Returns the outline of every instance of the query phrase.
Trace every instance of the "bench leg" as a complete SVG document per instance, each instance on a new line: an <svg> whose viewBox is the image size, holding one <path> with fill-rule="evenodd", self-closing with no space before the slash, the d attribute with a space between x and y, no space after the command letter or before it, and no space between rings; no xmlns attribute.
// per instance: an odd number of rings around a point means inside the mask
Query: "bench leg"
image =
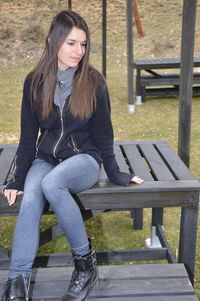
<svg viewBox="0 0 200 301"><path fill-rule="evenodd" d="M146 246L149 248L161 248L162 246L158 237L156 233L156 225L162 225L163 223L163 208L152 208L152 223L151 234L151 238L147 238L145 242L146 242Z"/></svg>
<svg viewBox="0 0 200 301"><path fill-rule="evenodd" d="M163 208L152 208L152 226L154 226L158 224L163 225Z"/></svg>
<svg viewBox="0 0 200 301"><path fill-rule="evenodd" d="M190 206L182 207L181 214L180 236L179 241L179 251L178 262L184 263L188 273L191 283L194 284L195 261L196 247L197 226L198 220L198 205L196 206ZM198 197L197 195L197 199L198 201Z"/></svg>
<svg viewBox="0 0 200 301"><path fill-rule="evenodd" d="M156 233L156 226L152 226L151 229L151 237L146 239L145 241L147 248L162 248L162 246L160 242L159 238Z"/></svg>
<svg viewBox="0 0 200 301"><path fill-rule="evenodd" d="M146 101L146 88L145 87L141 87L141 95L142 103Z"/></svg>
<svg viewBox="0 0 200 301"><path fill-rule="evenodd" d="M136 105L141 105L142 103L142 97L139 95L137 95L136 98Z"/></svg>
<svg viewBox="0 0 200 301"><path fill-rule="evenodd" d="M142 208L138 208L136 209L132 209L131 212L131 216L133 219L133 227L135 230L139 230L143 229L143 210Z"/></svg>
<svg viewBox="0 0 200 301"><path fill-rule="evenodd" d="M139 95L140 95L140 85L141 75L141 71L139 70L137 70L136 77L136 94Z"/></svg>
<svg viewBox="0 0 200 301"><path fill-rule="evenodd" d="M10 257L9 251L4 248L0 248L0 258L6 260L4 259L9 259Z"/></svg>
<svg viewBox="0 0 200 301"><path fill-rule="evenodd" d="M136 81L136 103L137 105L141 105L142 103L142 99L141 94L142 96L142 92L141 89L142 91L141 82L141 71L139 70L137 70Z"/></svg>
<svg viewBox="0 0 200 301"><path fill-rule="evenodd" d="M135 112L135 108L134 104L128 104L128 111L127 109L128 113L129 114L133 114Z"/></svg>

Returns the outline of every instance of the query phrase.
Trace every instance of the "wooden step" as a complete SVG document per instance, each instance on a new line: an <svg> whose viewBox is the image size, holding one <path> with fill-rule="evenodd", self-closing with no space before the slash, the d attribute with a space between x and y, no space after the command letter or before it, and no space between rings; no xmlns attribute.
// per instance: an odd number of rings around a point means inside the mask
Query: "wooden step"
<svg viewBox="0 0 200 301"><path fill-rule="evenodd" d="M95 289L92 292L88 300L100 301L104 300L111 301L125 301L129 300L140 301L167 301L171 300L176 301L198 301L193 288L189 280L187 273L183 264L138 264L136 265L119 265L99 266L99 282ZM39 300L58 301L63 294L68 284L72 271L72 267L62 268L46 268L34 269L32 275L30 294L31 301ZM4 285L7 278L7 271L0 271L0 295L2 294Z"/></svg>

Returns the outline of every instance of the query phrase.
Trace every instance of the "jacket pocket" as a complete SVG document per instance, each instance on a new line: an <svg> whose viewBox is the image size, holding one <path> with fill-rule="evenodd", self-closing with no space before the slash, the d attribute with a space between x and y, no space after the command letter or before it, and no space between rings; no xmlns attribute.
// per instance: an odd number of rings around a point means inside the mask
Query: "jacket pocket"
<svg viewBox="0 0 200 301"><path fill-rule="evenodd" d="M68 144L73 150L74 152L79 153L81 151L77 144L75 137L75 135L71 134Z"/></svg>
<svg viewBox="0 0 200 301"><path fill-rule="evenodd" d="M46 135L47 135L48 131L47 129L46 129L40 141L37 145L36 150L38 151L39 148L44 140Z"/></svg>

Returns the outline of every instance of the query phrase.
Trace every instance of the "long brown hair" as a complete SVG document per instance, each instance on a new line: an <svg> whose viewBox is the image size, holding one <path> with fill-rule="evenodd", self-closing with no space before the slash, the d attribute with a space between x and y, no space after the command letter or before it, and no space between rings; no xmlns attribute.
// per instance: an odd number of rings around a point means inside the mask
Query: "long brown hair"
<svg viewBox="0 0 200 301"><path fill-rule="evenodd" d="M45 49L39 62L32 72L32 84L31 88L32 92L33 100L41 104L43 118L47 118L53 109L54 96L56 83L56 77L58 65L58 60L57 56L60 48L63 44L73 27L76 27L82 30L86 33L86 40L87 42L84 55L75 73L73 83L72 91L69 102L68 107L69 110L74 117L86 118L91 115L95 107L96 100L95 96L96 86L96 71L89 63L90 41L90 36L88 27L84 19L75 12L65 10L58 13L52 20L46 40Z"/></svg>

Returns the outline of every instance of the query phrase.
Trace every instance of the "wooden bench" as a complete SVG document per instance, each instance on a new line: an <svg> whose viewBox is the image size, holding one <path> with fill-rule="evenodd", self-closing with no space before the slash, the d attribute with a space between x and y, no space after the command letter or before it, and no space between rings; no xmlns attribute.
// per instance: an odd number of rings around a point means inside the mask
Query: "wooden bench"
<svg viewBox="0 0 200 301"><path fill-rule="evenodd" d="M163 141L134 141L130 142L115 142L115 154L121 170L134 173L142 177L146 182L142 185L131 184L126 187L119 186L108 182L104 169L102 168L99 182L92 188L77 195L76 199L82 211L85 220L98 212L113 210L121 211L126 210L141 210L145 208L152 208L152 236L150 240L150 248L127 250L97 251L97 257L98 263L110 263L151 260L164 260L175 265L164 264L147 267L139 265L117 266L100 267L100 283L95 292L95 300L101 299L120 300L132 300L133 296L146 301L153 300L165 301L172 295L174 300L197 300L190 283L194 282L196 240L198 207L200 184L191 174L185 165L167 143ZM32 280L33 289L31 294L35 297L31 300L41 300L51 287L57 284L60 294L64 288L63 278L69 279L69 272L64 276L68 268L46 269L44 267L57 267L71 264L71 254L45 254L37 256L34 264L35 270ZM179 248L178 260L173 254L165 236L163 228L163 207L181 207L180 228ZM0 171L1 189L9 179L17 145L0 145ZM0 294L1 294L10 259L10 251L4 249L1 245L0 256ZM0 217L6 216L17 215L20 207L20 199L14 206L9 207L4 196L0 193ZM41 234L41 244L45 243L62 233L59 227L56 225ZM171 291L166 287L161 288L160 279L167 278L171 284ZM157 276L150 281L148 274L148 268L153 276L155 267L160 270ZM47 205L45 213L54 213ZM149 292L143 290L144 285L149 284ZM154 244L156 238L161 246L157 248ZM57 300L51 289L52 299L45 300ZM120 273L114 273L112 269L120 270ZM45 288L45 292L41 293L42 288ZM183 271L178 273L179 267ZM185 265L187 272L181 263ZM137 268L142 273L137 272Z"/></svg>
<svg viewBox="0 0 200 301"><path fill-rule="evenodd" d="M133 64L134 68L137 70L136 79L136 87L137 103L143 102L146 100L146 96L175 95L179 95L180 75L177 73L172 73L167 74L155 72L155 69L175 69L180 68L180 58L163 58L161 59L147 59L135 60ZM200 72L195 72L197 73L193 73L193 95L200 95ZM200 57L194 57L194 67L200 67ZM146 72L146 74L141 74L142 70Z"/></svg>

